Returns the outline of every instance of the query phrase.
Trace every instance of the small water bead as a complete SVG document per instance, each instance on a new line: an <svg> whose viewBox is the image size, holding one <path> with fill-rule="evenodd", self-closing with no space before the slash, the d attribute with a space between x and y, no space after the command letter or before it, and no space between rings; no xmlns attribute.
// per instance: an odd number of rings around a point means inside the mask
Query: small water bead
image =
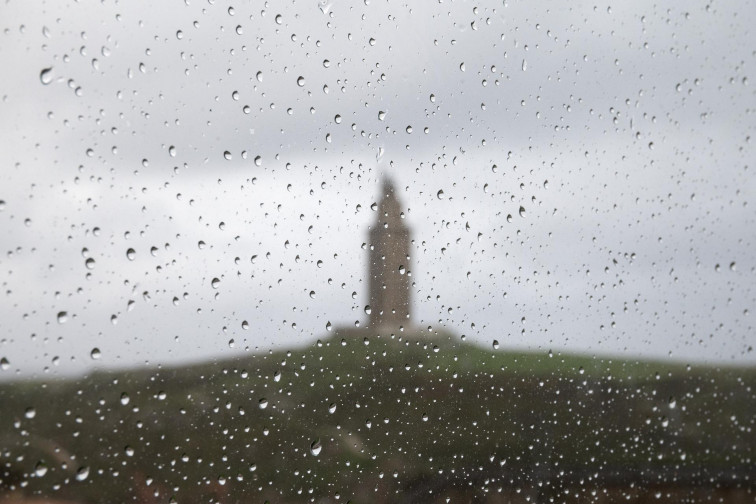
<svg viewBox="0 0 756 504"><path fill-rule="evenodd" d="M283 18L281 14L279 14L275 16L275 20L276 24L281 25L283 20Z"/></svg>
<svg viewBox="0 0 756 504"><path fill-rule="evenodd" d="M85 267L90 270L94 268L95 264L95 260L93 258L89 258L85 260Z"/></svg>
<svg viewBox="0 0 756 504"><path fill-rule="evenodd" d="M126 256L128 260L133 261L135 258L135 251L133 248L129 248L126 252Z"/></svg>
<svg viewBox="0 0 756 504"><path fill-rule="evenodd" d="M331 331L332 329L332 325L330 321L327 321L326 325L326 329L327 331Z"/></svg>
<svg viewBox="0 0 756 504"><path fill-rule="evenodd" d="M328 408L328 412L331 414L335 413L337 407L336 403L331 403Z"/></svg>
<svg viewBox="0 0 756 504"><path fill-rule="evenodd" d="M258 71L256 74L256 78L258 82L262 82L263 80L263 75L262 71Z"/></svg>
<svg viewBox="0 0 756 504"><path fill-rule="evenodd" d="M297 79L297 83L299 87L303 87L305 84L305 79L303 76L299 76Z"/></svg>
<svg viewBox="0 0 756 504"><path fill-rule="evenodd" d="M169 154L171 157L175 157L176 155L176 147L172 145L171 145L168 150Z"/></svg>
<svg viewBox="0 0 756 504"><path fill-rule="evenodd" d="M213 289L217 289L219 285L220 281L218 278L213 278L211 281L211 285Z"/></svg>
<svg viewBox="0 0 756 504"><path fill-rule="evenodd" d="M259 167L262 163L261 162L261 156L256 156L254 159L254 164Z"/></svg>
<svg viewBox="0 0 756 504"><path fill-rule="evenodd" d="M372 313L372 310L370 306L368 305L367 304L364 308L364 312L369 315Z"/></svg>
<svg viewBox="0 0 756 504"><path fill-rule="evenodd" d="M121 394L120 399L120 403L125 406L126 405L128 405L130 401L130 399L129 395L125 392Z"/></svg>
<svg viewBox="0 0 756 504"><path fill-rule="evenodd" d="M494 350L498 350L500 345L498 340L493 340L492 346Z"/></svg>
<svg viewBox="0 0 756 504"><path fill-rule="evenodd" d="M0 359L0 369L4 371L8 370L10 368L10 364L9 360L5 357L1 358Z"/></svg>
<svg viewBox="0 0 756 504"><path fill-rule="evenodd" d="M59 324L63 324L67 322L68 320L68 315L66 311L62 311L57 314L57 321Z"/></svg>
<svg viewBox="0 0 756 504"><path fill-rule="evenodd" d="M30 407L25 410L25 417L28 419L33 419L36 415L36 410L32 407Z"/></svg>
<svg viewBox="0 0 756 504"><path fill-rule="evenodd" d="M442 199L444 199L445 195L443 190L439 190L437 193L437 198L441 200Z"/></svg>
<svg viewBox="0 0 756 504"><path fill-rule="evenodd" d="M519 215L524 218L526 215L526 211L524 207L522 206L520 206L519 211Z"/></svg>
<svg viewBox="0 0 756 504"><path fill-rule="evenodd" d="M224 151L223 155L224 159L228 160L232 160L232 154L228 151Z"/></svg>
<svg viewBox="0 0 756 504"><path fill-rule="evenodd" d="M124 449L126 456L131 457L133 456L135 452L133 448L132 447L127 445Z"/></svg>
<svg viewBox="0 0 756 504"><path fill-rule="evenodd" d="M101 352L99 348L96 347L92 349L90 353L90 357L94 360L96 360L100 359L101 355Z"/></svg>
<svg viewBox="0 0 756 504"><path fill-rule="evenodd" d="M317 439L312 442L310 446L310 450L313 456L318 456L320 453L322 449L322 445L319 439Z"/></svg>
<svg viewBox="0 0 756 504"><path fill-rule="evenodd" d="M247 330L249 328L249 324L248 321L244 320L241 325L241 326L243 330Z"/></svg>
<svg viewBox="0 0 756 504"><path fill-rule="evenodd" d="M261 398L259 401L258 405L260 409L266 409L268 405L268 400L264 398Z"/></svg>

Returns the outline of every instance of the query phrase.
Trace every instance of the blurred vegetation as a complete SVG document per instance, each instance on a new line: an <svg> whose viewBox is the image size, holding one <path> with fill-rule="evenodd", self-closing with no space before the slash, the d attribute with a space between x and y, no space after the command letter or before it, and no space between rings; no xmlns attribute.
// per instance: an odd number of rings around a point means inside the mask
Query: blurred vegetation
<svg viewBox="0 0 756 504"><path fill-rule="evenodd" d="M433 341L384 337L364 338L360 331L344 331L301 351L273 352L227 361L171 368L96 373L74 380L26 381L0 384L0 491L9 496L43 496L87 502L337 502L419 502L456 496L470 502L496 494L544 495L570 488L692 486L754 488L754 427L756 371L752 368L720 367L554 354L491 350L453 341L448 335ZM588 502L594 493L575 497Z"/></svg>

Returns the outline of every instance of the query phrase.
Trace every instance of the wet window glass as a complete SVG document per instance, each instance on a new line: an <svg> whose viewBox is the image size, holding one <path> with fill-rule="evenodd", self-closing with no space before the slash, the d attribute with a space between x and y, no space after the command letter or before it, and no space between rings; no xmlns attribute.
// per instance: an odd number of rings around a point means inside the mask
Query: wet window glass
<svg viewBox="0 0 756 504"><path fill-rule="evenodd" d="M753 313L756 306L754 8L742 3L605 3L317 1L227 3L216 0L153 2L8 0L0 12L0 502L379 502L751 502L756 494L756 361Z"/></svg>

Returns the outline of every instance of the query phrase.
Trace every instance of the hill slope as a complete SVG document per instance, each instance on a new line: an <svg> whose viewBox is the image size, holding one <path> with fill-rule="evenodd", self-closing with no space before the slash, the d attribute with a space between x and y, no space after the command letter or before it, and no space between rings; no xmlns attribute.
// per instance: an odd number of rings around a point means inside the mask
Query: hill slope
<svg viewBox="0 0 756 504"><path fill-rule="evenodd" d="M99 373L74 381L0 385L1 481L8 494L33 494L95 502L164 502L253 501L290 502L323 501L385 502L434 500L454 496L470 500L492 495L557 495L571 488L574 501L589 501L590 489L603 488L735 487L750 493L756 481L753 458L756 447L754 425L756 372L752 369L697 367L651 362L484 350L476 346L438 341L344 338L340 335L299 351L266 353L236 360L168 369Z"/></svg>

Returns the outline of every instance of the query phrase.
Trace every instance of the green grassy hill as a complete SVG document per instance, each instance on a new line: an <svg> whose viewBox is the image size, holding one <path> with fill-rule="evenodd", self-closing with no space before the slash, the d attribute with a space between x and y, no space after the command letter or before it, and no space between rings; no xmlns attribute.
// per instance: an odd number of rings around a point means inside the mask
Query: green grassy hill
<svg viewBox="0 0 756 504"><path fill-rule="evenodd" d="M502 495L558 494L571 487L576 502L590 501L590 489L603 487L728 486L750 489L756 484L754 427L756 371L751 368L720 368L566 355L495 351L442 339L435 341L367 339L346 333L293 352L271 352L230 361L155 370L100 372L72 381L24 382L0 385L0 478L6 495L40 495L90 502L352 502L440 501L455 496L467 501Z"/></svg>

